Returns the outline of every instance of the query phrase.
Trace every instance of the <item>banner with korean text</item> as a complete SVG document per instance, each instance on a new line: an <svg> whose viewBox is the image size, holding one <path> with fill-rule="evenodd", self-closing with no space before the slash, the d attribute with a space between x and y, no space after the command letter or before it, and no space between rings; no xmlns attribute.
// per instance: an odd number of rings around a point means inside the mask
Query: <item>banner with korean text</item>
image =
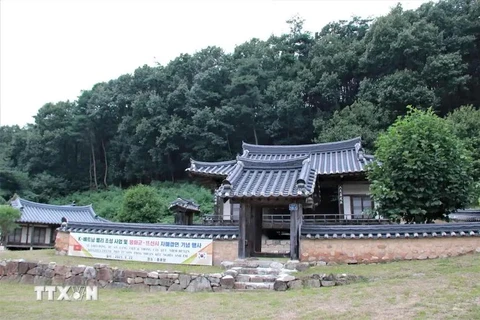
<svg viewBox="0 0 480 320"><path fill-rule="evenodd" d="M70 233L69 246L68 255L107 259L139 261L164 263L179 264L204 265L212 265L213 241L210 239L163 238L98 234L78 233Z"/></svg>

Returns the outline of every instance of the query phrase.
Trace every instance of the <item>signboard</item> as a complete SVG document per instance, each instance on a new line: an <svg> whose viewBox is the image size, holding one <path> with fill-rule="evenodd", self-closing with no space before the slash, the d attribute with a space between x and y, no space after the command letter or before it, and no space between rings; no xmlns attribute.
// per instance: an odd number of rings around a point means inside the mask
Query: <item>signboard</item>
<svg viewBox="0 0 480 320"><path fill-rule="evenodd" d="M289 209L290 211L294 211L298 209L296 208L298 208L296 203L292 203L290 204L289 205Z"/></svg>
<svg viewBox="0 0 480 320"><path fill-rule="evenodd" d="M178 264L207 265L212 265L213 242L212 239L159 238L153 237L128 236L80 233L70 233L69 246L68 255L107 259L152 262Z"/></svg>

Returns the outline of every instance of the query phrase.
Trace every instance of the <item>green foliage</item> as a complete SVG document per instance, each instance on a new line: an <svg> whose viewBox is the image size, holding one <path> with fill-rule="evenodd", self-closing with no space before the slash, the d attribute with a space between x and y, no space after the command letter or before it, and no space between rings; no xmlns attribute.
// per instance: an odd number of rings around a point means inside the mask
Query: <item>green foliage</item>
<svg viewBox="0 0 480 320"><path fill-rule="evenodd" d="M16 221L21 218L21 213L19 210L12 207L8 205L0 205L0 243L5 243L9 232L10 232L17 226Z"/></svg>
<svg viewBox="0 0 480 320"><path fill-rule="evenodd" d="M129 188L125 193L122 205L122 209L118 215L117 219L122 222L151 223L159 222L161 218L159 211L163 204L158 199L154 188L146 185L139 184L139 185Z"/></svg>
<svg viewBox="0 0 480 320"><path fill-rule="evenodd" d="M452 125L454 132L463 142L470 151L473 159L473 178L476 184L476 189L474 197L472 201L472 205L480 205L480 110L471 106L463 106L460 108L455 110L448 115L447 119Z"/></svg>
<svg viewBox="0 0 480 320"><path fill-rule="evenodd" d="M369 102L363 101L358 101L350 105L339 111L335 111L333 115L330 119L326 120L322 118L318 118L314 122L315 129L318 134L316 141L321 142L331 142L345 139L349 139L360 136L362 137L362 143L368 151L373 151L374 143L379 133L383 131L388 125L389 118L388 111L378 107Z"/></svg>
<svg viewBox="0 0 480 320"><path fill-rule="evenodd" d="M173 223L174 219L172 213L168 210L169 204L178 197L192 199L200 205L200 210L204 213L213 213L213 195L209 190L192 183L153 182L150 186L154 189L155 197L159 202L155 212L159 222L166 223ZM121 221L123 203L127 190L115 187L109 187L108 190L76 192L67 196L56 198L50 201L51 204L65 205L74 202L78 205L88 205L93 204L94 211L100 216L112 221Z"/></svg>
<svg viewBox="0 0 480 320"><path fill-rule="evenodd" d="M472 186L472 165L469 153L460 139L455 136L449 122L435 115L431 109L426 111L410 108L406 116L398 118L388 130L378 138L377 145L376 158L379 162L372 165L368 173L368 177L371 182L371 191L378 210L381 214L396 220L403 219L408 222L430 222L436 219L444 219L445 215L468 204Z"/></svg>
<svg viewBox="0 0 480 320"><path fill-rule="evenodd" d="M299 144L328 141L361 135L370 152L377 134L406 112L406 104L422 109L432 107L438 115L444 116L463 105L480 106L479 30L480 2L467 0L441 0L434 3L426 3L416 10L403 10L399 5L383 17L372 20L354 17L348 21L335 21L312 33L305 31L303 18L295 17L288 20L290 32L263 39L251 39L237 46L232 53L225 53L221 48L210 46L192 54L182 54L166 65L142 66L130 73L85 89L77 100L47 103L38 110L34 123L23 128L16 126L0 127L0 195L8 199L15 191L28 199L43 201L79 191L108 189L113 185L122 188L142 183L149 184L153 181L175 181L185 179L190 158L208 161L232 159L241 151L242 141L263 144ZM118 208L113 206L104 209L109 215Z"/></svg>

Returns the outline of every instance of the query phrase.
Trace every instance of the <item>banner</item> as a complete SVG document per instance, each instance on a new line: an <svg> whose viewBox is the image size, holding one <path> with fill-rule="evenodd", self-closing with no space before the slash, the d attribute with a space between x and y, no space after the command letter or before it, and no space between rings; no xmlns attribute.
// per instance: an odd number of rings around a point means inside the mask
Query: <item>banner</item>
<svg viewBox="0 0 480 320"><path fill-rule="evenodd" d="M159 238L155 237L128 236L79 233L70 233L69 246L68 255L107 259L151 262L175 264L208 265L212 265L213 242L212 239Z"/></svg>

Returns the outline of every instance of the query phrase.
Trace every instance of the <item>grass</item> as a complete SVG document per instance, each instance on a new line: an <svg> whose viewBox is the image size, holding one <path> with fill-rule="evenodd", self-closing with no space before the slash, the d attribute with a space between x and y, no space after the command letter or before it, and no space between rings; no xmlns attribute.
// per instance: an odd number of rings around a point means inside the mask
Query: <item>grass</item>
<svg viewBox="0 0 480 320"><path fill-rule="evenodd" d="M36 301L33 286L0 282L0 303L1 317L7 319L31 319L51 317L59 319L139 319L152 317L158 319L331 319L445 319L464 318L473 319L480 318L480 273L480 255L469 255L455 258L418 261L407 261L373 265L351 265L329 266L312 268L303 273L346 273L364 276L369 280L345 286L282 292L273 292L185 293L144 293L125 290L115 290L99 289L99 301L64 302L58 301ZM24 259L31 254L40 255L36 252L24 252ZM138 264L146 269L149 264Z"/></svg>

